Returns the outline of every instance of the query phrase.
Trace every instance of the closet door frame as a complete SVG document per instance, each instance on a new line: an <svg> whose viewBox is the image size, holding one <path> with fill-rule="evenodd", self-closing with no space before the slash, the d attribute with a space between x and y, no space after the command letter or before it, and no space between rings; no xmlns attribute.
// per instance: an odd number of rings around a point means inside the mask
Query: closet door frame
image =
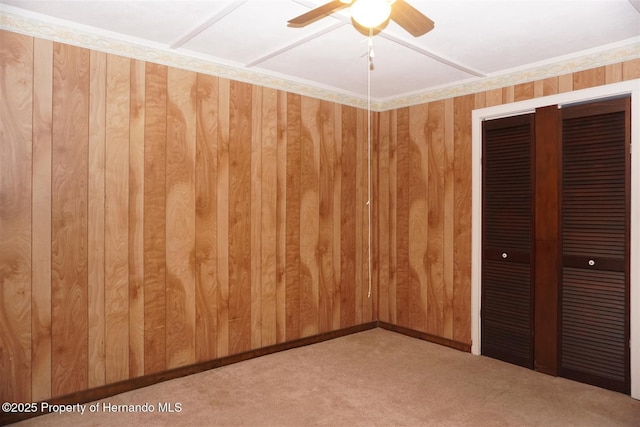
<svg viewBox="0 0 640 427"><path fill-rule="evenodd" d="M578 103L595 101L618 96L631 95L631 203L630 260L640 257L640 119L640 79L606 85L481 109L473 110L472 115L472 245L471 280L471 320L472 354L479 355L481 347L480 336L480 326L482 239L482 122L486 120L534 112L536 108L556 105L560 108ZM630 263L630 332L631 374L631 397L640 400L640 263Z"/></svg>

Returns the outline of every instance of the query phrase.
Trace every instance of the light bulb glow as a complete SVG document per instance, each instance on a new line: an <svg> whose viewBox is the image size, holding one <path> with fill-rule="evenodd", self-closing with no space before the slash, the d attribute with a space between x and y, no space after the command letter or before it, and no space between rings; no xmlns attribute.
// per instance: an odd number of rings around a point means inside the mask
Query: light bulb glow
<svg viewBox="0 0 640 427"><path fill-rule="evenodd" d="M366 28L374 28L385 22L389 18L391 11L391 3L387 0L356 0L351 6L351 16L356 22Z"/></svg>

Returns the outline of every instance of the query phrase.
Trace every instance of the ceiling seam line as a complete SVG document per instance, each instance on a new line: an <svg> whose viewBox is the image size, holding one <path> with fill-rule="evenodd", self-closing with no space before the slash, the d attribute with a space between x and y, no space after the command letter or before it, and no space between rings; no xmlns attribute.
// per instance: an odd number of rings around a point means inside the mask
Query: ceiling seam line
<svg viewBox="0 0 640 427"><path fill-rule="evenodd" d="M294 48L317 38L325 34L343 26L347 23L343 22L339 22L335 24L322 30L316 32L299 40L294 42L274 51L256 59L246 64L245 63L245 67L253 67L265 61L290 50Z"/></svg>
<svg viewBox="0 0 640 427"><path fill-rule="evenodd" d="M241 6L249 0L237 0L231 4L221 11L217 13L199 25L182 36L177 40L169 46L172 50L178 48L182 46L223 18Z"/></svg>
<svg viewBox="0 0 640 427"><path fill-rule="evenodd" d="M465 66L444 58L421 47L385 32L381 31L378 35L414 51L437 61L441 63L452 67L458 70L472 75L476 77L487 77L487 74ZM346 23L351 23L351 19L339 13L333 13L329 15ZM292 0L295 2L308 7L313 7L303 0ZM632 2L640 2L640 0L628 0Z"/></svg>
<svg viewBox="0 0 640 427"><path fill-rule="evenodd" d="M381 32L378 35L389 40L437 61L441 63L452 67L477 77L487 77L487 74L481 72L444 58L423 48L394 36L387 33Z"/></svg>

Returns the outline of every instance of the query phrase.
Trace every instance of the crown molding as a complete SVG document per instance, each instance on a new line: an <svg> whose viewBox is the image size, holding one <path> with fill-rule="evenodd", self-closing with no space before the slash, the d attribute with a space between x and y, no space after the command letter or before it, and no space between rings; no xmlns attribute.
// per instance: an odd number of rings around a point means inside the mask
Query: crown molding
<svg viewBox="0 0 640 427"><path fill-rule="evenodd" d="M266 73L248 69L239 64L214 60L178 49L172 49L168 46L118 34L26 11L6 5L0 5L0 29L99 51L217 76L360 108L367 108L367 99L358 95L307 81L273 73ZM514 85L640 58L640 36L620 42L566 56L505 71L484 77L471 78L465 81L389 98L371 100L371 110L376 111L385 111Z"/></svg>
<svg viewBox="0 0 640 427"><path fill-rule="evenodd" d="M323 86L304 80L272 73L260 72L248 69L237 63L226 62L222 60L214 61L195 52L178 49L171 49L168 45L156 43L95 28L27 11L0 3L0 29L35 37L135 59L193 71L289 92L360 108L367 108L367 99L353 93L343 92L331 87Z"/></svg>
<svg viewBox="0 0 640 427"><path fill-rule="evenodd" d="M515 85L613 64L640 58L640 37L634 37L629 39L597 48L583 51L550 60L529 64L525 66L503 71L481 78L473 78L460 82L410 94L378 100L376 104L377 111L381 111L399 108L491 90Z"/></svg>

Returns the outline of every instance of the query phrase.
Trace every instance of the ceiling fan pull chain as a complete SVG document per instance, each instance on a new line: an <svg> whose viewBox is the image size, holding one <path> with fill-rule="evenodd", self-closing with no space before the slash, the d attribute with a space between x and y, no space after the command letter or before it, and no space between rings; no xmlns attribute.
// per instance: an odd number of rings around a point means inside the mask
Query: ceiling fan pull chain
<svg viewBox="0 0 640 427"><path fill-rule="evenodd" d="M372 251L371 247L372 241L372 231L371 212L372 212L371 201L371 145L371 73L373 65L373 28L369 28L369 61L367 72L367 175L367 203L368 225L368 291L367 296L370 300L372 289Z"/></svg>

